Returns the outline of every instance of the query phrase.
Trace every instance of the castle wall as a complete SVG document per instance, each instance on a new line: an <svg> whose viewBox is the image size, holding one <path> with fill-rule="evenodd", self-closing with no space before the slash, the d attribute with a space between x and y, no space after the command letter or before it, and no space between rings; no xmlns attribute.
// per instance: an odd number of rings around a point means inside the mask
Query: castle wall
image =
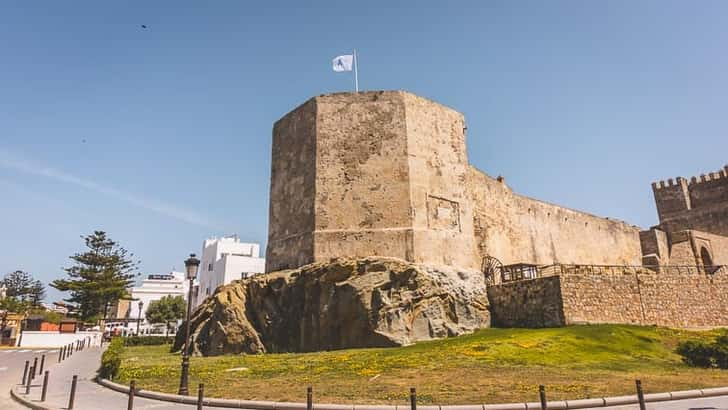
<svg viewBox="0 0 728 410"><path fill-rule="evenodd" d="M492 316L491 320L494 326L513 327L547 327L591 323L611 323L634 324L689 328L728 326L728 273L712 275L690 274L565 275L541 278L495 286L488 290ZM560 323L555 315L544 315L544 310L556 311L562 309L563 319ZM533 297L535 301L526 301L523 297ZM556 283L559 287L558 292L554 287Z"/></svg>
<svg viewBox="0 0 728 410"><path fill-rule="evenodd" d="M728 237L728 169L689 181L684 178L652 185L661 221L658 231L641 232L638 228L620 221L603 218L518 195L501 180L493 179L469 165L466 151L463 116L456 111L426 99L400 91L331 94L314 97L275 123L273 141L269 236L266 271L271 271L342 256L351 257L383 256L394 257L417 263L477 269L485 256L492 256L504 263L630 265L645 263L696 264L694 240L684 244L679 240L679 231L694 230ZM719 261L728 253L724 240L716 236L709 241Z"/></svg>
<svg viewBox="0 0 728 410"><path fill-rule="evenodd" d="M654 264L659 265L663 265L667 263L670 257L669 250L669 245L667 235L664 231L654 228L649 230L640 232L640 237L641 249L643 256L654 255L659 259ZM647 265L651 265L653 263L646 263Z"/></svg>
<svg viewBox="0 0 728 410"><path fill-rule="evenodd" d="M638 228L619 221L603 218L525 197L514 193L506 184L494 179L471 167L468 177L474 211L474 229L480 259L487 255L496 257L505 264L521 262L540 264L562 263L571 264L640 265L642 255Z"/></svg>
<svg viewBox="0 0 728 410"><path fill-rule="evenodd" d="M480 263L475 256L473 229L473 213L467 190L467 176L469 168L466 152L463 115L458 112L411 94L404 94L406 109L406 119L410 191L414 232L413 259L420 262L465 268L479 269Z"/></svg>
<svg viewBox="0 0 728 410"><path fill-rule="evenodd" d="M316 211L314 259L318 261L341 256L355 257L388 256L414 261L412 254L413 242L410 196L410 175L409 171L405 103L401 93L384 93L335 94L317 97L317 135L318 141L316 163Z"/></svg>
<svg viewBox="0 0 728 410"><path fill-rule="evenodd" d="M269 218L269 230L266 254L266 271L270 271L296 267L313 262L314 203L316 170L314 166L316 158L316 101L310 100L285 116L274 124L273 133Z"/></svg>
<svg viewBox="0 0 728 410"><path fill-rule="evenodd" d="M696 254L694 249L694 245L689 231L680 231L670 235L670 239L671 240L669 261L665 264L676 266L697 266L699 263L696 258Z"/></svg>
<svg viewBox="0 0 728 410"><path fill-rule="evenodd" d="M538 279L513 282L487 287L489 304L491 312L491 326L504 328L515 327L535 328L564 326L565 322L561 292L560 276L552 276Z"/></svg>
<svg viewBox="0 0 728 410"><path fill-rule="evenodd" d="M561 280L563 307L566 320L565 324L603 323L644 324L642 304L639 285L635 275L562 275Z"/></svg>

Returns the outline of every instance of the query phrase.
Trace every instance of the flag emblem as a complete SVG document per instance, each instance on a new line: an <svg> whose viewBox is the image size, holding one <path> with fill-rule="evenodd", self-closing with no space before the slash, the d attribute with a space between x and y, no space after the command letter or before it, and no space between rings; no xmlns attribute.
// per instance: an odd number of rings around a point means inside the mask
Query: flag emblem
<svg viewBox="0 0 728 410"><path fill-rule="evenodd" d="M353 55L341 55L333 59L333 71L338 72L352 71L353 63Z"/></svg>

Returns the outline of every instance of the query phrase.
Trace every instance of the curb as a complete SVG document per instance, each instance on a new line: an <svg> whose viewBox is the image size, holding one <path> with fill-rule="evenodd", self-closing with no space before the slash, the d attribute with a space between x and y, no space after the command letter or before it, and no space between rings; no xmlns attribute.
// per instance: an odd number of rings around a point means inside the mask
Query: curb
<svg viewBox="0 0 728 410"><path fill-rule="evenodd" d="M10 394L11 398L20 404L31 409L36 410L52 410L52 408L43 406L28 400L22 397L16 393L14 388L10 388Z"/></svg>
<svg viewBox="0 0 728 410"><path fill-rule="evenodd" d="M256 410L307 410L307 403L258 401L227 399L206 398L202 400L204 406L223 408L234 408ZM635 404L639 403L636 395L559 401L548 401L548 408L554 410L579 409ZM648 394L644 395L645 402L656 402L711 397L728 395L728 387L720 387L682 391ZM417 410L529 410L541 408L539 402L529 402L525 403L455 405L418 405ZM314 402L313 410L410 410L410 404L402 405L330 404L319 404ZM197 404L196 396L188 396L137 389L134 396L156 400L184 404ZM130 387L101 378L95 378L96 382L102 386L121 393L128 394ZM35 407L39 409L46 410L42 407Z"/></svg>

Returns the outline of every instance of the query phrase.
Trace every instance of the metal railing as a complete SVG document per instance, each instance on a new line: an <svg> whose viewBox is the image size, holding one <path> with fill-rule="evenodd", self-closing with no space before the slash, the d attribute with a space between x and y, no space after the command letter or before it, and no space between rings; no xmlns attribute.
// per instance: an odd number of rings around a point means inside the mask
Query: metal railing
<svg viewBox="0 0 728 410"><path fill-rule="evenodd" d="M728 274L728 266L724 265L707 266L693 265L595 265L573 264L554 264L541 266L525 266L521 265L509 266L502 266L500 274L502 283L559 275L632 275L636 274L705 275Z"/></svg>

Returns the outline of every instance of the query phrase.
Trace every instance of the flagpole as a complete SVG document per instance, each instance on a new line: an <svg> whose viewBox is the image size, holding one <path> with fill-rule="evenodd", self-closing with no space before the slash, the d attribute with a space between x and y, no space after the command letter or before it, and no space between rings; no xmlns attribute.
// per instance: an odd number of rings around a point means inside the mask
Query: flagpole
<svg viewBox="0 0 728 410"><path fill-rule="evenodd" d="M354 66L355 86L355 91L357 92L359 91L358 80L358 64L356 51L354 48L353 53Z"/></svg>

